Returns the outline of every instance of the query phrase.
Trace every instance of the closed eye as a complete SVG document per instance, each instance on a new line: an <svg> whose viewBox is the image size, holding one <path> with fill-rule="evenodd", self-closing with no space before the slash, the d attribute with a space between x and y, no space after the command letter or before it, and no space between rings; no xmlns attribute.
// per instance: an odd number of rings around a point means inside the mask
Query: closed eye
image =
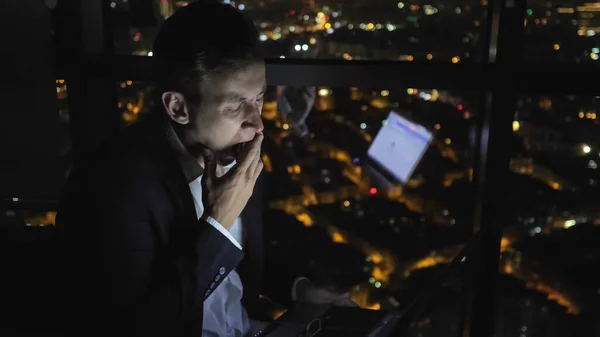
<svg viewBox="0 0 600 337"><path fill-rule="evenodd" d="M228 108L227 107L224 111L228 114L233 115L237 115L241 110L243 106L243 102L236 107Z"/></svg>

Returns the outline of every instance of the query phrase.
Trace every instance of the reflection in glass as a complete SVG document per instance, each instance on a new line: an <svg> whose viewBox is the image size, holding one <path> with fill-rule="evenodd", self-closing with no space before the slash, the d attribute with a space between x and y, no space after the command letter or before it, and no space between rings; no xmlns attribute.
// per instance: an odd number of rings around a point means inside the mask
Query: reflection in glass
<svg viewBox="0 0 600 337"><path fill-rule="evenodd" d="M432 89L354 88L316 88L316 100L306 123L310 135L302 139L294 133L293 124L279 112L277 96L284 91L276 87L269 87L263 109L266 136L263 146L263 158L268 181L266 212L264 216L268 259L275 270L282 264L295 266L316 282L333 285L350 292L353 300L363 308L380 309L400 308L447 263L456 255L471 235L472 205L472 171L469 133L475 122L478 109L476 95ZM392 109L434 133L434 138L410 180L404 185L397 183L387 190L380 189L372 180L366 167L366 151ZM436 309L419 318L415 331L430 336L443 327L459 328L460 285L453 285L438 299ZM126 112L148 103L139 100L148 98L146 83L119 83L121 106L132 103Z"/></svg>
<svg viewBox="0 0 600 337"><path fill-rule="evenodd" d="M269 186L279 186L268 190L269 208L265 215L266 235L271 245L268 255L275 265L286 262L306 268L306 273L316 282L331 284L350 292L353 300L363 308L378 309L401 308L448 262L456 255L470 236L472 212L471 193L471 166L469 132L476 116L477 100L463 93L434 90L380 88L376 89L319 87L313 111L306 121L311 137L302 141L294 138L290 124L279 115L276 103L266 100L263 113L266 129L265 153L272 164ZM391 110L429 129L436 136L411 178L405 185L396 183L383 189L375 181L366 161L366 153L375 136L386 123ZM413 325L414 335L432 336L442 327L453 329L458 326L459 317L451 314L460 302L460 290L443 289L444 296L436 299L436 309L427 312ZM307 244L314 248L309 250L303 249Z"/></svg>
<svg viewBox="0 0 600 337"><path fill-rule="evenodd" d="M600 191L598 185L600 177L597 167L600 157L600 127L596 113L600 103L595 97L561 96L523 96L519 101L513 124L514 138L511 144L512 156L510 167L510 195L507 208L508 220L502 241L502 250L499 307L497 330L503 332L500 336L512 335L517 327L524 333L530 330L545 336L571 336L577 332L583 336L592 335L593 323L598 328L597 320L590 318L599 316L600 280L596 273L591 273L600 263Z"/></svg>
<svg viewBox="0 0 600 337"><path fill-rule="evenodd" d="M342 1L294 0L243 0L237 1L223 0L245 12L254 20L259 32L259 36L268 57L319 58L340 58L348 60L384 60L411 61L415 60L447 62L478 61L484 47L481 42L485 32L487 0L425 0L390 1L346 0ZM189 1L173 0L152 0L152 9L149 2L144 6L139 1L127 0L112 0L111 5L111 16L117 51L124 54L151 55L152 45L158 25L178 8L187 5ZM216 29L228 29L225 23L215 23Z"/></svg>

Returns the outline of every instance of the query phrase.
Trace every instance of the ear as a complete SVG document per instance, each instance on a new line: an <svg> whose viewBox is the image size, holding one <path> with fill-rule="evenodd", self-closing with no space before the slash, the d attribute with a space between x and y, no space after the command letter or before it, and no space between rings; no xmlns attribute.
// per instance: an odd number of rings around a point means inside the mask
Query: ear
<svg viewBox="0 0 600 337"><path fill-rule="evenodd" d="M167 91L162 94L162 102L166 112L170 119L175 122L182 125L187 125L190 121L190 112L188 107L182 94L177 92L171 91Z"/></svg>

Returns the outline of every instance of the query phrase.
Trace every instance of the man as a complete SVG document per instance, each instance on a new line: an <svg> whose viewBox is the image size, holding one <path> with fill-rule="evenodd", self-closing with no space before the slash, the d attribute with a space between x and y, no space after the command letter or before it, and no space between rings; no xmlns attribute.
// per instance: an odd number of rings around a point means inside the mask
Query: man
<svg viewBox="0 0 600 337"><path fill-rule="evenodd" d="M292 128L292 132L296 137L305 138L309 135L309 130L306 124L306 120L312 109L316 96L316 87L284 87L279 90L281 92L277 100L279 112L283 115L290 124Z"/></svg>
<svg viewBox="0 0 600 337"><path fill-rule="evenodd" d="M244 336L250 332L250 318L258 305L261 289L264 260L261 215L261 172L263 165L260 159L263 125L260 117L265 86L265 66L257 47L257 33L251 21L231 6L209 1L201 1L184 7L165 22L156 38L153 59L162 108L147 120L127 129L73 171L67 184L57 223L65 243L67 306L66 324L70 333L81 335L168 336ZM318 288L306 280L282 269L281 278L288 286L287 296L303 301L344 304L348 297Z"/></svg>

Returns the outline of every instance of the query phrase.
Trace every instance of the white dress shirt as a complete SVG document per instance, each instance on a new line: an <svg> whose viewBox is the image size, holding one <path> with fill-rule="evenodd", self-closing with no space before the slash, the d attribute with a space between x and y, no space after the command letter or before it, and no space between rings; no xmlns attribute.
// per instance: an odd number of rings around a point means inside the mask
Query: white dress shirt
<svg viewBox="0 0 600 337"><path fill-rule="evenodd" d="M248 335L252 327L252 333L262 328L261 323L249 320L247 313L241 302L243 291L243 285L239 275L236 270L232 270L228 275L209 297L204 302L203 330L202 337L242 337ZM242 240L243 230L241 219L237 218L229 231L214 219L208 216L207 222L229 239L236 247L242 250L243 248L241 244ZM202 203L202 175L192 181L189 185L194 201L195 208L198 219L201 218L204 212L204 207ZM217 167L217 176L220 177L229 171L236 163L235 161L228 165ZM293 282L292 291L292 299L296 301L296 286L298 282L307 278L301 277Z"/></svg>
<svg viewBox="0 0 600 337"><path fill-rule="evenodd" d="M239 274L233 269L217 288L204 302L203 331L202 335L208 337L244 337L250 330L250 323L246 311L241 302L243 291L243 286ZM229 231L213 219L209 218L208 222L225 236L238 248L242 249L240 242L242 242L242 229L241 219L237 218ZM189 184L193 196L197 217L201 219L204 209L202 202L202 187L201 183L202 175ZM217 175L221 176L236 164L234 162L226 166L218 167Z"/></svg>

